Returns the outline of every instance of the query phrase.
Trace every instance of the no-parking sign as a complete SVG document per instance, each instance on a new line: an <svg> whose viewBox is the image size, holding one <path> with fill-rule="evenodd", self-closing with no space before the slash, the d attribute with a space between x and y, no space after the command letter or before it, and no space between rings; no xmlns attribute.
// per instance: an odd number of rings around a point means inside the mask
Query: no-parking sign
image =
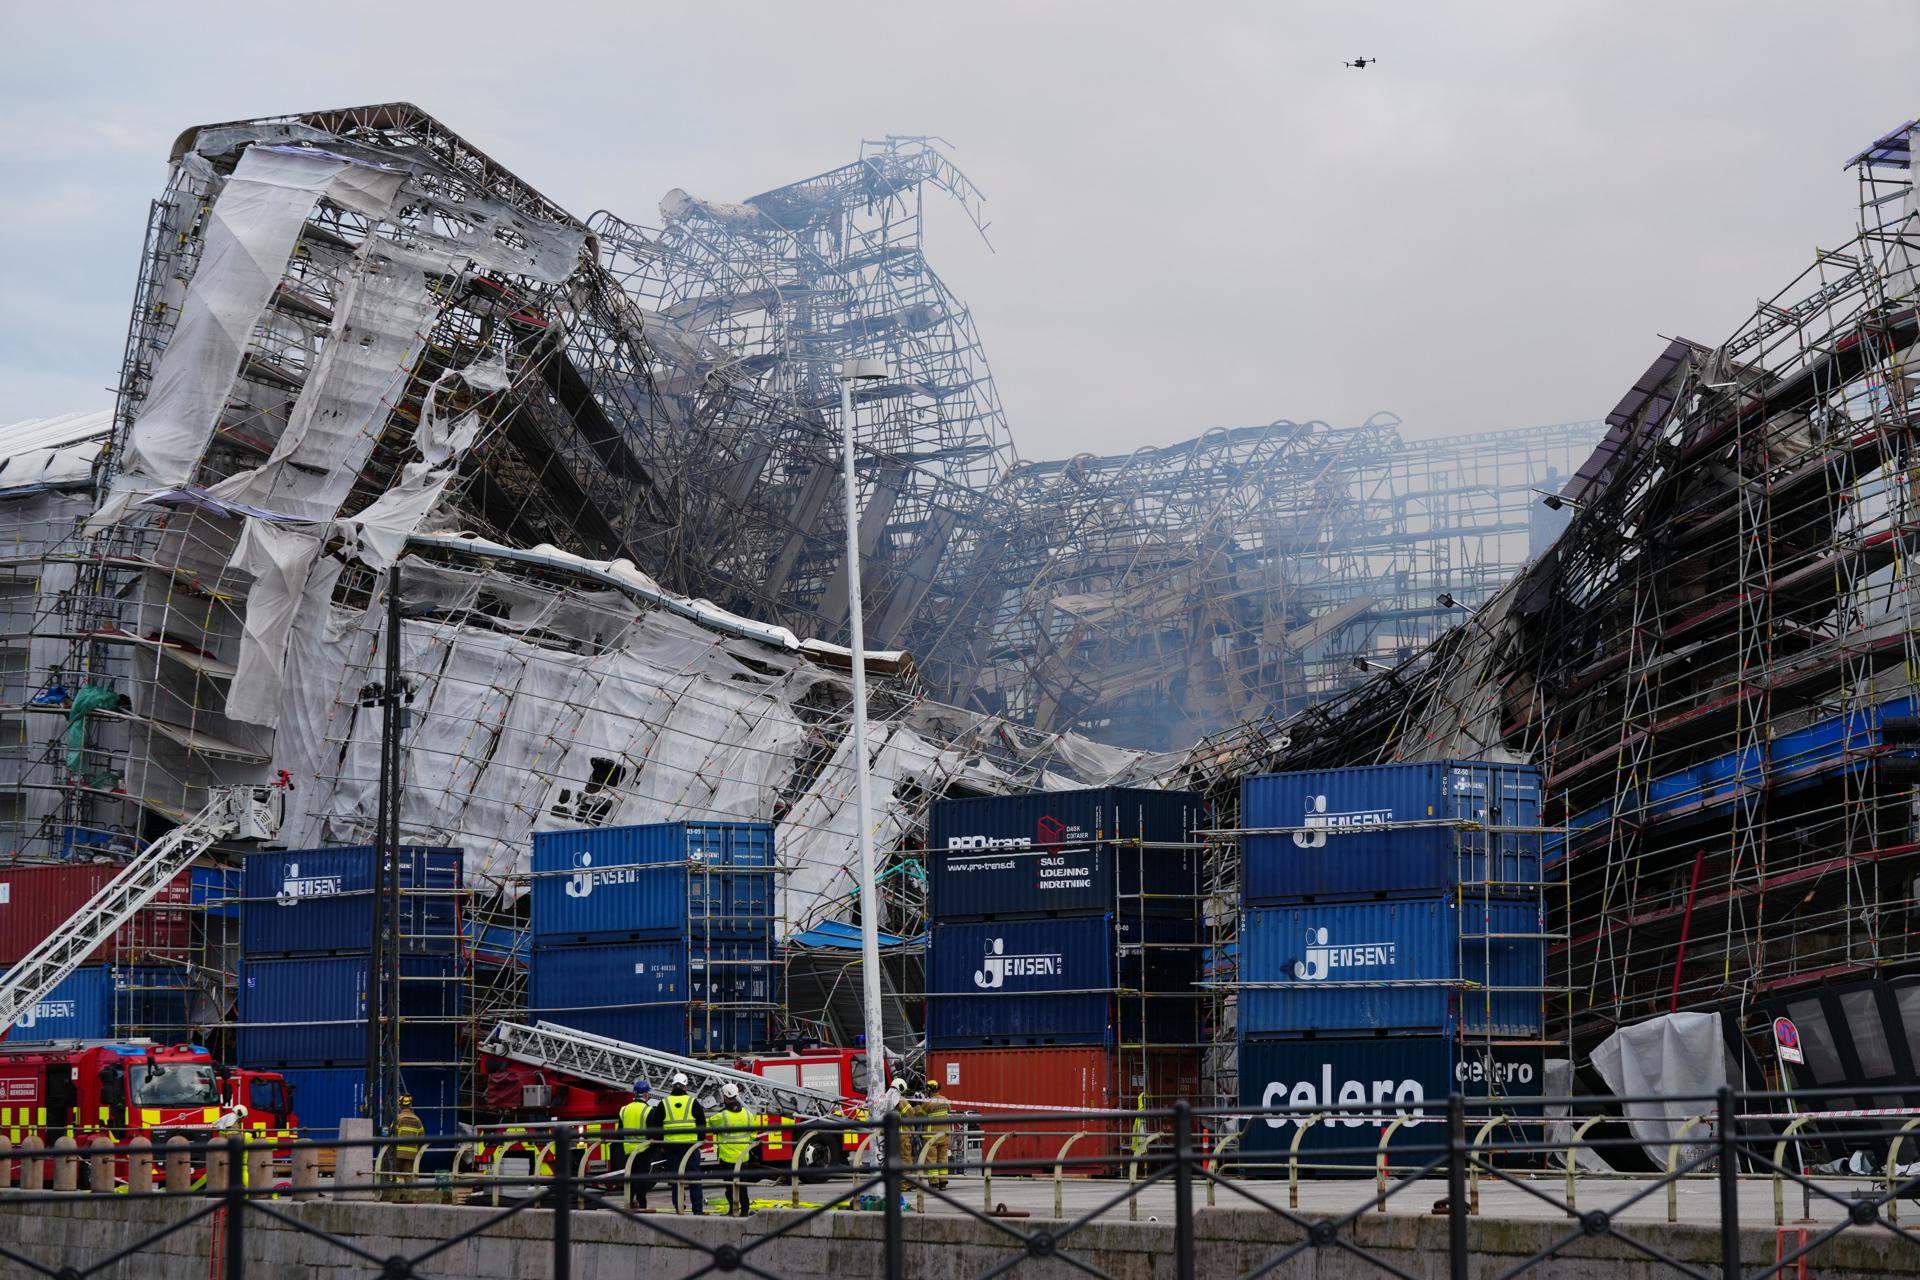
<svg viewBox="0 0 1920 1280"><path fill-rule="evenodd" d="M1796 1025L1787 1017L1778 1017L1773 1024L1773 1030L1778 1056L1782 1062L1798 1065L1804 1065L1804 1055Z"/></svg>

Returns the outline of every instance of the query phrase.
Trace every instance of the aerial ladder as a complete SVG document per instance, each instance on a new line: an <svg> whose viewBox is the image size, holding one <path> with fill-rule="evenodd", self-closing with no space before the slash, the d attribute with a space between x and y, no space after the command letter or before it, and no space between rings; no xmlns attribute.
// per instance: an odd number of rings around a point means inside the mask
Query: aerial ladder
<svg viewBox="0 0 1920 1280"><path fill-rule="evenodd" d="M502 1021L481 1046L481 1052L542 1069L549 1069L612 1089L626 1090L643 1078L655 1092L665 1093L675 1073L685 1073L692 1092L717 1092L727 1083L737 1085L746 1108L760 1113L783 1115L799 1120L845 1119L850 1101L827 1091L781 1083L763 1076L695 1058L681 1056L545 1022L528 1025Z"/></svg>
<svg viewBox="0 0 1920 1280"><path fill-rule="evenodd" d="M0 1032L10 1029L16 1020L48 995L215 843L226 840L268 840L278 834L284 814L284 789L272 786L240 786L212 789L210 801L202 811L141 850L119 873L0 978Z"/></svg>

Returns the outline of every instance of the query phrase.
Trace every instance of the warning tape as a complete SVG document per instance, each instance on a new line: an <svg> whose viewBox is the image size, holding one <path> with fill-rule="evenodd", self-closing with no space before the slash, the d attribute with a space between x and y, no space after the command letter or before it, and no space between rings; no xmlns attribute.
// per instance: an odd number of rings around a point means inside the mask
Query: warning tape
<svg viewBox="0 0 1920 1280"><path fill-rule="evenodd" d="M1743 1114L1738 1118L1748 1120L1835 1119L1867 1118L1920 1115L1920 1107L1897 1107L1781 1113L1777 1112Z"/></svg>

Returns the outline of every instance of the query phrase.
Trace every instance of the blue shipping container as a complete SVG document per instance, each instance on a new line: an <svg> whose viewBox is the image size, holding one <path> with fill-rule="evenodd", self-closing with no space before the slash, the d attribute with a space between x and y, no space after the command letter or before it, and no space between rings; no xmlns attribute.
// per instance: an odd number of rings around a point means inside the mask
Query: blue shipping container
<svg viewBox="0 0 1920 1280"><path fill-rule="evenodd" d="M256 1063L247 1065L279 1070L293 1090L293 1107L300 1121L302 1136L319 1139L337 1139L341 1119L365 1115L365 1079L363 1066L316 1068L277 1067L271 1064ZM435 1136L457 1132L459 1097L456 1074L452 1070L405 1068L402 1081L427 1134Z"/></svg>
<svg viewBox="0 0 1920 1280"><path fill-rule="evenodd" d="M249 956L365 952L371 948L375 863L373 846L340 846L298 850L258 852L245 856L242 881L242 951ZM463 855L459 849L403 847L400 863L400 944L405 951L447 953L456 950L460 925L459 893L463 875Z"/></svg>
<svg viewBox="0 0 1920 1280"><path fill-rule="evenodd" d="M78 969L19 1017L9 1038L10 1042L73 1039L104 1039L121 1036L149 1035L168 1042L188 1039L192 994L179 970L155 967L130 967L95 965Z"/></svg>
<svg viewBox="0 0 1920 1280"><path fill-rule="evenodd" d="M534 833L531 925L536 944L651 940L687 935L725 939L770 940L773 932L775 840L771 824L756 822L679 822Z"/></svg>
<svg viewBox="0 0 1920 1280"><path fill-rule="evenodd" d="M242 1065L293 1064L320 1066L366 1060L367 956L247 957L240 972L238 1050ZM456 1022L465 1012L465 985L454 956L426 954L401 956L401 1014L400 1051L403 1062L450 1063L456 1058Z"/></svg>
<svg viewBox="0 0 1920 1280"><path fill-rule="evenodd" d="M1243 888L1246 903L1263 904L1294 898L1334 898L1442 892L1463 882L1492 882L1501 891L1521 893L1540 882L1542 845L1539 771L1532 766L1475 762L1429 762L1252 776L1242 781L1242 827L1284 829L1279 833L1243 836Z"/></svg>
<svg viewBox="0 0 1920 1280"><path fill-rule="evenodd" d="M1145 931L1150 945L1144 964L1138 954L1119 956L1112 916L1082 916L1051 919L942 923L933 927L928 965L927 1035L930 1046L954 1048L987 1046L1087 1045L1139 1040L1143 1010L1148 1041L1185 1045L1196 1040L1199 948L1169 944L1192 942L1194 936L1186 921L1153 922Z"/></svg>
<svg viewBox="0 0 1920 1280"><path fill-rule="evenodd" d="M530 968L527 1000L529 1021L546 1021L672 1053L746 1053L766 1049L772 1035L772 1011L779 997L771 944L760 940L690 944L685 938L664 941L536 947Z"/></svg>
<svg viewBox="0 0 1920 1280"><path fill-rule="evenodd" d="M1371 1169L1380 1139L1400 1108L1422 1118L1397 1129L1388 1150L1403 1152L1402 1162L1423 1163L1437 1154L1416 1149L1444 1146L1446 1097L1456 1090L1468 1099L1470 1115L1496 1108L1519 1115L1538 1115L1544 1076L1544 1050L1538 1046L1476 1046L1437 1036L1333 1039L1263 1039L1243 1041L1238 1055L1242 1106L1250 1108L1299 1108L1302 1116L1256 1116L1248 1119L1240 1147L1243 1156L1271 1162L1249 1172L1286 1177L1286 1159L1298 1125L1315 1111L1330 1105L1380 1107L1379 1119L1366 1114L1334 1116L1311 1125L1300 1139L1299 1152L1314 1164Z"/></svg>
<svg viewBox="0 0 1920 1280"><path fill-rule="evenodd" d="M930 808L927 857L930 909L935 920L955 920L1122 911L1198 916L1199 850L1192 848L1146 848L1146 844L1185 845L1200 824L1201 802L1194 793L1121 788L941 799Z"/></svg>
<svg viewBox="0 0 1920 1280"><path fill-rule="evenodd" d="M1470 899L1464 907L1447 897L1250 907L1243 912L1240 934L1240 980L1248 985L1238 996L1239 1024L1242 1036L1318 1031L1443 1030L1458 1027L1470 1032L1502 1036L1537 1035L1544 1027L1545 926L1538 902Z"/></svg>
<svg viewBox="0 0 1920 1280"><path fill-rule="evenodd" d="M203 907L208 915L224 919L238 920L240 915L240 876L238 868L195 866L191 868L190 885L190 900L194 905Z"/></svg>

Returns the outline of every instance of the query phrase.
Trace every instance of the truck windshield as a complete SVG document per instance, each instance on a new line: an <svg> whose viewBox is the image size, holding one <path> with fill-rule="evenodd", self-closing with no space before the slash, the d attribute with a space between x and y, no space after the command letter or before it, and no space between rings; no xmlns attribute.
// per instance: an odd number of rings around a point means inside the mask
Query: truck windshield
<svg viewBox="0 0 1920 1280"><path fill-rule="evenodd" d="M218 1103L215 1075L211 1066L196 1064L152 1064L135 1072L135 1104L143 1106L212 1106Z"/></svg>

